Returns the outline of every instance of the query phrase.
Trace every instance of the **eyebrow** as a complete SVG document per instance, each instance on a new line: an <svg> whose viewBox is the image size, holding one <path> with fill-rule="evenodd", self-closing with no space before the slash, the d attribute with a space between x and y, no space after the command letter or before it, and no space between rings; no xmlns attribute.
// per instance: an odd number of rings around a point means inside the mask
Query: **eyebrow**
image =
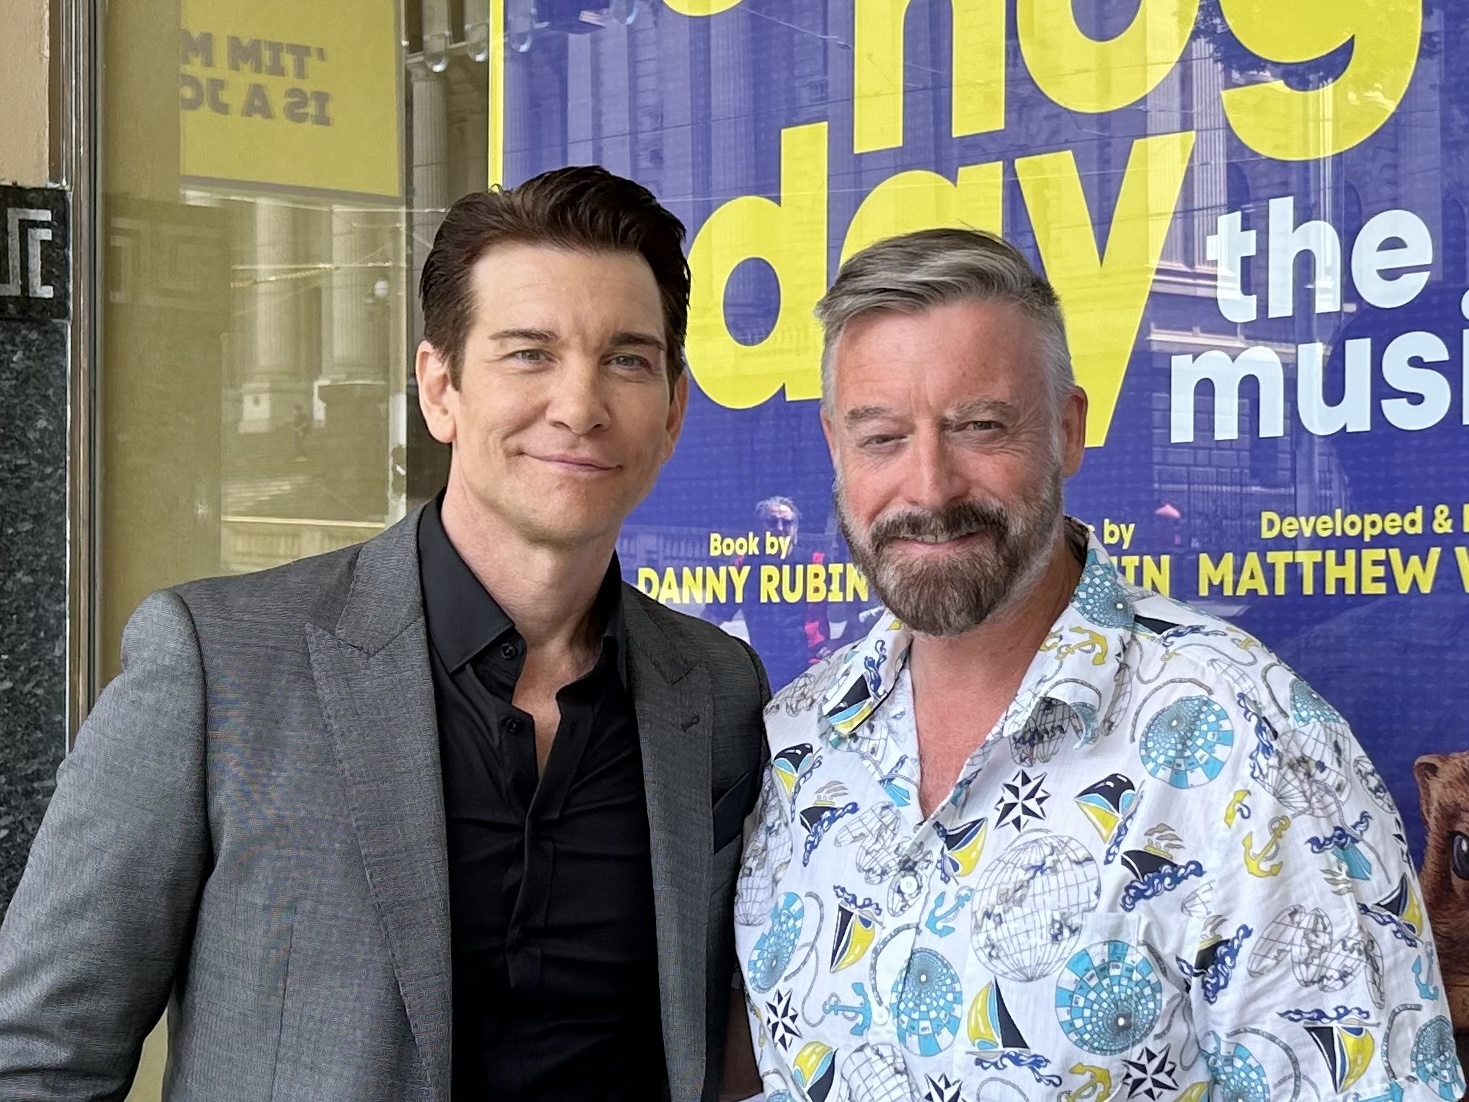
<svg viewBox="0 0 1469 1102"><path fill-rule="evenodd" d="M888 407L872 405L854 407L846 412L843 419L847 425L852 426L867 422L892 418L896 416L895 411Z"/></svg>
<svg viewBox="0 0 1469 1102"><path fill-rule="evenodd" d="M638 331L620 331L612 335L609 345L617 347L644 347L651 348L661 351L666 351L666 343L656 335Z"/></svg>
<svg viewBox="0 0 1469 1102"><path fill-rule="evenodd" d="M979 399L962 404L944 418L945 423L950 425L959 424L972 420L996 417L1009 420L1019 419L1020 413L1019 408L1005 401L992 399Z"/></svg>
<svg viewBox="0 0 1469 1102"><path fill-rule="evenodd" d="M526 328L511 328L492 333L488 339L494 341L503 341L507 340L524 341L547 344L555 343L558 338L554 331Z"/></svg>
<svg viewBox="0 0 1469 1102"><path fill-rule="evenodd" d="M488 339L492 341L523 341L548 345L557 343L561 338L555 331L530 328L508 328L492 334ZM653 348L660 351L666 351L666 343L656 335L638 331L618 331L612 335L608 345L615 347L642 347Z"/></svg>
<svg viewBox="0 0 1469 1102"><path fill-rule="evenodd" d="M973 420L997 417L1014 420L1019 417L1019 408L1003 400L979 399L962 404L944 416L943 422L947 427ZM843 419L847 425L854 426L869 422L897 418L898 414L892 408L878 405L856 406L846 412Z"/></svg>

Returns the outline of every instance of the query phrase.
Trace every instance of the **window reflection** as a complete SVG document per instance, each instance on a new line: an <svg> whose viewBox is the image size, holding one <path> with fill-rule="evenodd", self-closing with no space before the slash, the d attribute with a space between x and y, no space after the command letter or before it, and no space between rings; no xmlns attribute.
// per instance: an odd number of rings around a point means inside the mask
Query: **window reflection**
<svg viewBox="0 0 1469 1102"><path fill-rule="evenodd" d="M414 299L417 276L446 206L461 193L487 184L487 4L454 0L331 0L258 18L236 0L145 0L109 9L104 27L109 83L104 122L105 303L100 364L100 685L115 674L122 625L148 591L194 577L259 569L362 541L437 491L447 471L447 453L422 428L410 373L421 324ZM321 108L314 116L287 110L302 97Z"/></svg>

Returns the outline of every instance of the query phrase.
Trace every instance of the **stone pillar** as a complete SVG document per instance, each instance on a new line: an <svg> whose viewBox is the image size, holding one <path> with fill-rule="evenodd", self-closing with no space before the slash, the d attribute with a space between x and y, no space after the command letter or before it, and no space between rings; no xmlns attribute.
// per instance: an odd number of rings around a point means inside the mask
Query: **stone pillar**
<svg viewBox="0 0 1469 1102"><path fill-rule="evenodd" d="M422 335L422 313L417 301L418 280L425 260L450 199L447 100L445 78L418 64L411 70L412 88L412 279L408 292L413 299L413 336Z"/></svg>
<svg viewBox="0 0 1469 1102"><path fill-rule="evenodd" d="M255 225L253 312L254 359L242 381L242 402L239 431L245 434L265 432L291 423L297 404L305 400L305 387L299 377L295 354L299 306L291 276L295 251L295 220L290 206L276 200L258 199L254 203Z"/></svg>
<svg viewBox="0 0 1469 1102"><path fill-rule="evenodd" d="M710 27L710 80L712 172L711 176L716 199L746 194L754 182L752 171L755 147L753 123L753 82L751 76L749 32L745 20L714 19Z"/></svg>
<svg viewBox="0 0 1469 1102"><path fill-rule="evenodd" d="M449 176L447 91L444 76L418 63L411 68L412 190L409 199L409 279L407 287L410 356L423 334L423 319L417 291L422 269L449 200ZM404 403L411 420L403 459L406 470L405 488L407 503L416 504L434 495L444 484L448 473L449 449L432 440L417 410L417 389L411 378L413 370L411 359L408 368L410 380Z"/></svg>
<svg viewBox="0 0 1469 1102"><path fill-rule="evenodd" d="M0 500L6 517L0 547L0 714L4 719L0 743L0 917L20 877L66 744L67 576L67 408L69 287L72 250L67 193L61 189L0 186L0 402L7 414L0 422ZM34 79L44 91L44 74L14 72L7 80ZM44 144L28 151L44 162Z"/></svg>
<svg viewBox="0 0 1469 1102"><path fill-rule="evenodd" d="M373 213L337 205L331 212L331 234L330 355L325 371L332 380L377 380L382 378L383 354L380 318L387 303L374 297L374 285L378 279L387 279L387 272L370 266L377 251L379 235L372 223Z"/></svg>
<svg viewBox="0 0 1469 1102"><path fill-rule="evenodd" d="M387 300L374 295L374 284L388 273L372 265L374 258L385 254L378 246L382 236L377 225L378 212L360 207L336 206L330 212L330 253L329 350L316 391L316 411L323 417L311 430L317 437L316 453L331 457L331 479L338 498L349 505L354 519L373 519L387 515L389 438L387 365L390 361L384 322Z"/></svg>

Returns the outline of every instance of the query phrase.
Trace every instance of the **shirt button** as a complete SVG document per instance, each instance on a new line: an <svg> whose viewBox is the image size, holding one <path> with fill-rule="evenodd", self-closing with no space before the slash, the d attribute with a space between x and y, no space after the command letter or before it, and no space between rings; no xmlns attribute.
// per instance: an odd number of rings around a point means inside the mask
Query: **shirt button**
<svg viewBox="0 0 1469 1102"><path fill-rule="evenodd" d="M504 720L502 725L504 730L511 735L515 735L519 733L521 729L521 721L515 717L509 717Z"/></svg>
<svg viewBox="0 0 1469 1102"><path fill-rule="evenodd" d="M519 657L519 648L517 644L513 643L507 643L501 646L501 656L507 660L513 660Z"/></svg>

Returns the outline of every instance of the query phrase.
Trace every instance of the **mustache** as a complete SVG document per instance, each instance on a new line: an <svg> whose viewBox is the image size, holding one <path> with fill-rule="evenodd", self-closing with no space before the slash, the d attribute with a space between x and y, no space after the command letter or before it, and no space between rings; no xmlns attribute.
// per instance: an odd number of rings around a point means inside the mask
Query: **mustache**
<svg viewBox="0 0 1469 1102"><path fill-rule="evenodd" d="M953 539L978 533L987 533L999 537L1007 534L1011 526L1008 514L998 506L970 499L955 502L938 510L907 510L886 515L876 521L867 535L873 550L879 550L893 541L907 539Z"/></svg>

